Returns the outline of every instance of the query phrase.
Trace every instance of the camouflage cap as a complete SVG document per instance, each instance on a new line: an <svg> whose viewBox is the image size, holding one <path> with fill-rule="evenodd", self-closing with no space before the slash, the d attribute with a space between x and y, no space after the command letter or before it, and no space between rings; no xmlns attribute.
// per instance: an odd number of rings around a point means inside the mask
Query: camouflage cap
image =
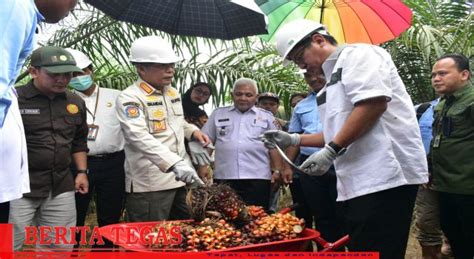
<svg viewBox="0 0 474 259"><path fill-rule="evenodd" d="M31 56L31 66L43 68L49 72L54 74L59 73L78 72L82 72L82 70L76 66L76 62L73 57L69 52L62 48L53 46L45 46L35 50Z"/></svg>

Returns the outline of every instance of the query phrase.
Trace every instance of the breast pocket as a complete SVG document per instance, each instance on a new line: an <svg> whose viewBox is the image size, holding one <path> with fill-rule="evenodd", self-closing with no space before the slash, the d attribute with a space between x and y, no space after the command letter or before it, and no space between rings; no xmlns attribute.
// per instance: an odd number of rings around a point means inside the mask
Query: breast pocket
<svg viewBox="0 0 474 259"><path fill-rule="evenodd" d="M183 109L181 101L179 99L175 99L171 101L173 102L172 105L172 109L175 115L179 116L183 116L184 112L183 114Z"/></svg>
<svg viewBox="0 0 474 259"><path fill-rule="evenodd" d="M68 115L64 117L64 119L65 123L69 125L81 125L83 122L83 120L81 116L79 115Z"/></svg>
<svg viewBox="0 0 474 259"><path fill-rule="evenodd" d="M234 128L233 124L231 120L226 120L228 121L217 121L216 124L216 139L217 141L226 142L230 142L232 139L233 128Z"/></svg>
<svg viewBox="0 0 474 259"><path fill-rule="evenodd" d="M296 110L295 111L296 116L299 117L303 127L308 125L304 125L310 122L313 123L317 118L317 116L315 112L314 111L316 108L316 104L314 104L314 107L306 106L308 107L301 107L300 109Z"/></svg>
<svg viewBox="0 0 474 259"><path fill-rule="evenodd" d="M449 110L447 118L442 118L442 128L444 136L455 137L464 137L468 135L472 130L473 125L469 122L473 121L470 119L471 113L471 105L466 104L460 106L454 107Z"/></svg>
<svg viewBox="0 0 474 259"><path fill-rule="evenodd" d="M147 108L148 115L149 119L148 124L149 128L149 132L153 134L160 133L166 131L167 127L166 123L167 113L164 107L162 106L153 106Z"/></svg>
<svg viewBox="0 0 474 259"><path fill-rule="evenodd" d="M263 133L269 129L269 123L271 123L271 122L263 120L256 120L251 126L251 131L248 137L253 141L261 142L261 137L260 137Z"/></svg>

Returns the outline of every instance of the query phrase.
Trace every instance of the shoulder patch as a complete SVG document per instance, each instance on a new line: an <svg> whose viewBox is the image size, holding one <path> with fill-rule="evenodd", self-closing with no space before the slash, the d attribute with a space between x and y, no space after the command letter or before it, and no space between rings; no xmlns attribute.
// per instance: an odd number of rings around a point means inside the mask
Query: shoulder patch
<svg viewBox="0 0 474 259"><path fill-rule="evenodd" d="M70 114L77 114L79 111L79 109L77 105L75 104L68 104L66 107L67 112Z"/></svg>
<svg viewBox="0 0 474 259"><path fill-rule="evenodd" d="M125 116L129 118L138 118L140 115L140 111L138 107L139 106L131 105L127 105L129 106L125 106L124 111Z"/></svg>

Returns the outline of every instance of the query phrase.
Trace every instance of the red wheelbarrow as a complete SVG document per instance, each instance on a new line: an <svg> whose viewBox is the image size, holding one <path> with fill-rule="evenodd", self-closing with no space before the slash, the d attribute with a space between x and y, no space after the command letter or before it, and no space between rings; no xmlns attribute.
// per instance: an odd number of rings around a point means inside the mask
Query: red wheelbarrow
<svg viewBox="0 0 474 259"><path fill-rule="evenodd" d="M263 251L267 252L276 251L304 251L311 241L313 241L325 248L321 252L333 251L346 244L349 240L349 236L345 236L333 243L329 243L323 239L318 231L306 228L300 233L300 237L294 239L255 244L253 245L240 246L218 250L206 251L206 253L219 252L230 252ZM117 235L119 229L127 230L138 239L140 234L140 229L153 227L159 224L164 224L163 220L157 222L125 223L105 226L100 228L100 232L102 236L128 251L147 252L159 253L160 252L184 252L180 250L166 249L153 249L140 242L129 243L126 235ZM181 222L193 222L193 220L187 220L183 221L166 221L166 223Z"/></svg>

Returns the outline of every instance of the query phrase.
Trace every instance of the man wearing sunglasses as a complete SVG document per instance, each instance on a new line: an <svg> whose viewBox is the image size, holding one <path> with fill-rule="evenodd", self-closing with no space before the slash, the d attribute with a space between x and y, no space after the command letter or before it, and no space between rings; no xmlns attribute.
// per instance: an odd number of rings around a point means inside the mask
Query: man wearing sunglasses
<svg viewBox="0 0 474 259"><path fill-rule="evenodd" d="M285 25L276 34L276 47L285 64L292 61L301 69L313 70L322 69L326 78L326 86L316 95L323 126L323 133L306 135L290 134L279 131L266 133L263 139L269 149L276 144L286 148L291 145L312 146L323 147L320 151L313 154L301 165L301 169L310 175L319 176L325 174L330 166L334 163L337 180L337 199L343 205L346 231L352 237L347 247L352 251L379 251L381 258L404 258L416 193L419 185L428 181L427 165L413 105L394 64L389 54L380 47L366 44L355 44L338 46L336 40L328 33L323 25L307 20L296 20Z"/></svg>

